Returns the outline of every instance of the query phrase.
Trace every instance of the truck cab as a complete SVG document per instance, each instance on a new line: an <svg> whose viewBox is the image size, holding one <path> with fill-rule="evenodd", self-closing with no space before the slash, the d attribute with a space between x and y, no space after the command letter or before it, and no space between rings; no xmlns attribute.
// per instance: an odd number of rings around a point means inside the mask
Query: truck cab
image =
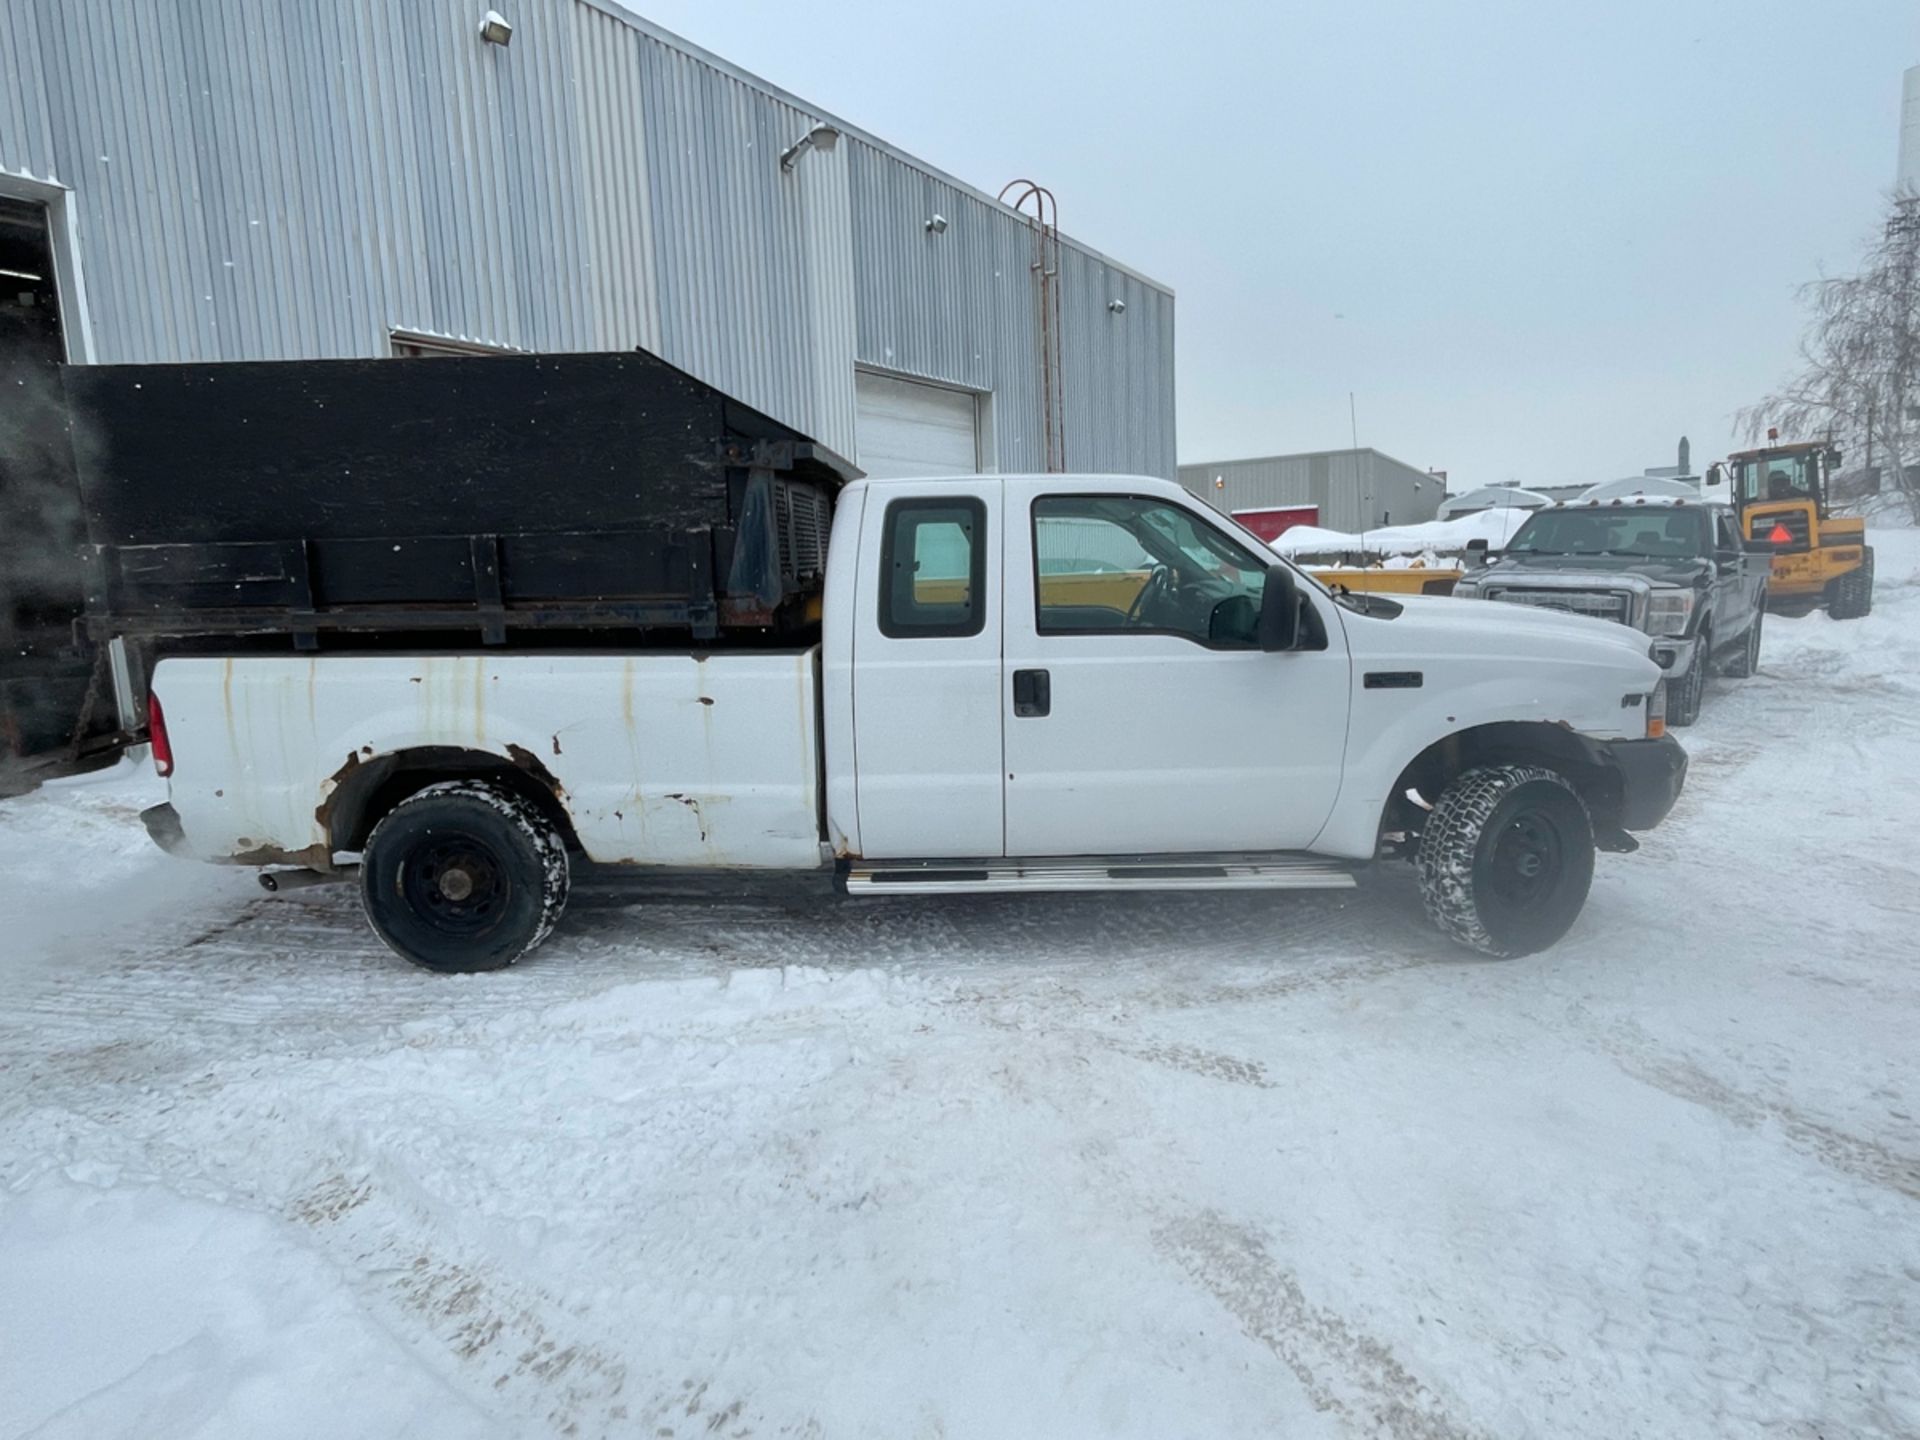
<svg viewBox="0 0 1920 1440"><path fill-rule="evenodd" d="M374 927L404 955L437 968L488 968L523 955L557 919L571 862L734 870L819 868L850 894L895 896L973 891L1345 886L1377 855L1413 857L1431 913L1446 933L1490 954L1523 954L1559 938L1584 903L1595 847L1624 851L1673 804L1686 759L1662 731L1660 674L1642 635L1561 614L1330 592L1171 482L1135 476L978 476L851 483L836 497L818 644L796 649L194 657L161 660L152 682L172 775L172 804L152 824L175 847L199 857L357 876Z"/></svg>

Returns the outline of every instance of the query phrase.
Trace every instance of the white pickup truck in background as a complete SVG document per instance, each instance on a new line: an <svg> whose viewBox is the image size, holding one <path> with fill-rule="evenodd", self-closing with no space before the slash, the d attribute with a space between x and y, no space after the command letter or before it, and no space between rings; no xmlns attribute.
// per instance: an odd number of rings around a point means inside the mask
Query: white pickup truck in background
<svg viewBox="0 0 1920 1440"><path fill-rule="evenodd" d="M1491 955L1524 955L1557 941L1585 904L1596 848L1623 851L1667 814L1684 782L1685 754L1664 732L1659 672L1642 634L1589 619L1458 600L1330 594L1176 485L1156 479L1044 475L854 482L834 508L819 645L795 650L251 654L163 658L151 679L153 751L171 792L148 826L168 849L208 861L301 868L292 879L357 875L371 925L400 955L438 970L480 970L512 964L559 920L576 856L601 865L831 872L852 896L1038 890L1336 887L1385 854L1413 859L1431 918L1453 938Z"/></svg>

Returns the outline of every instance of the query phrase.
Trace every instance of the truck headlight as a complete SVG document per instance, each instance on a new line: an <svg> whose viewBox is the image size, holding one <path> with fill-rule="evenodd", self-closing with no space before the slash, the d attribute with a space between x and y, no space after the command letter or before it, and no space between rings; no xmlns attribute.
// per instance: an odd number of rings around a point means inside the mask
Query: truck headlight
<svg viewBox="0 0 1920 1440"><path fill-rule="evenodd" d="M1673 588L1656 590L1650 596L1647 614L1647 629L1650 634L1662 636L1679 636L1685 633L1697 598L1693 590Z"/></svg>
<svg viewBox="0 0 1920 1440"><path fill-rule="evenodd" d="M1478 598L1480 585L1478 580L1464 578L1457 582L1451 593L1455 598Z"/></svg>

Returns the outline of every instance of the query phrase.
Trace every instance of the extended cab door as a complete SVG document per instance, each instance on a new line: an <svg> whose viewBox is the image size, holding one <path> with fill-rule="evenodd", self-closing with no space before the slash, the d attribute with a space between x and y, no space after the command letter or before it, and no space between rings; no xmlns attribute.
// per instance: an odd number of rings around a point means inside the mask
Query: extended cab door
<svg viewBox="0 0 1920 1440"><path fill-rule="evenodd" d="M861 850L866 856L891 858L996 857L1004 854L1001 676L1002 604L1000 576L1002 481L987 476L964 479L891 481L868 488L861 525L853 619L854 781Z"/></svg>
<svg viewBox="0 0 1920 1440"><path fill-rule="evenodd" d="M1304 849L1330 816L1340 786L1350 700L1350 664L1336 607L1303 583L1316 614L1320 648L1271 655L1258 649L1255 629L1270 555L1257 552L1186 504L1160 496L1057 488L1043 477L1007 480L1005 661L1006 853L1014 856Z"/></svg>

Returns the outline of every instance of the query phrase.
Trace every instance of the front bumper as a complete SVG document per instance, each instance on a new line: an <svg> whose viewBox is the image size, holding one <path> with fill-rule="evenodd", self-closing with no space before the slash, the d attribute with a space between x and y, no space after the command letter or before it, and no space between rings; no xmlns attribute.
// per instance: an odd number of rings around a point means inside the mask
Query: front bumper
<svg viewBox="0 0 1920 1440"><path fill-rule="evenodd" d="M1601 747L1621 782L1620 829L1634 831L1654 828L1666 818L1683 789L1688 763L1686 752L1672 736L1649 740L1604 742Z"/></svg>

